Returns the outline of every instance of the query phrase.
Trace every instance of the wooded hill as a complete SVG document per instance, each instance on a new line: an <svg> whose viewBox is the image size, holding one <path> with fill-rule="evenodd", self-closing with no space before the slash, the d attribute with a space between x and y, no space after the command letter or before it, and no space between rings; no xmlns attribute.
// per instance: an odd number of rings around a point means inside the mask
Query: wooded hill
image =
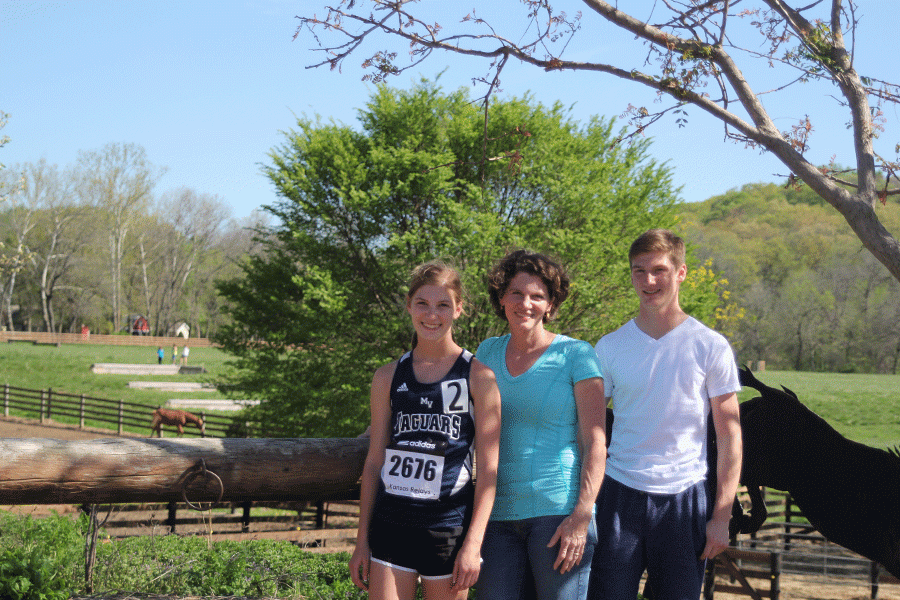
<svg viewBox="0 0 900 600"><path fill-rule="evenodd" d="M819 371L897 373L900 356L900 285L863 246L840 215L807 188L772 184L751 184L701 202L682 205L680 229L694 248L694 255L728 281L729 299L743 310L743 318L724 326L741 362L765 360L770 368ZM894 198L876 208L889 231L900 234L900 206Z"/></svg>

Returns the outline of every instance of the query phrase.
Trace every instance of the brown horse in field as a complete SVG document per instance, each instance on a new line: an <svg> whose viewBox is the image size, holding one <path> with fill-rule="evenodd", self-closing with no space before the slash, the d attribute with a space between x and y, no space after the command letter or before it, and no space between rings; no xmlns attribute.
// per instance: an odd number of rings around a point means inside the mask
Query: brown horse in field
<svg viewBox="0 0 900 600"><path fill-rule="evenodd" d="M184 427L188 425L192 425L198 428L203 436L205 436L205 424L201 418L186 411L173 409L168 409L160 407L153 412L153 417L150 438L155 432L162 438L162 426L164 425L177 427L178 436L182 436L184 432Z"/></svg>

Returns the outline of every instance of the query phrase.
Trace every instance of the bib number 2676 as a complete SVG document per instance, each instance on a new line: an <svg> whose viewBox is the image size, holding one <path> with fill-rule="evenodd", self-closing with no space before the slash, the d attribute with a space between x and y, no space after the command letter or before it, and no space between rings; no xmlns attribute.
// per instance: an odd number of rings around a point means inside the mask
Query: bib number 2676
<svg viewBox="0 0 900 600"><path fill-rule="evenodd" d="M387 449L382 474L382 478L385 484L387 493L417 499L439 499L445 457L401 450Z"/></svg>

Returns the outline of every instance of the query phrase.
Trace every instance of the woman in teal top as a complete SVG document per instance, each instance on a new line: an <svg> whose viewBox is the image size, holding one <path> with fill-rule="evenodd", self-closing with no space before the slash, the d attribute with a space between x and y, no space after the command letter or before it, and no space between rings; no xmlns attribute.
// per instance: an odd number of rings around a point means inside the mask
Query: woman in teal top
<svg viewBox="0 0 900 600"><path fill-rule="evenodd" d="M524 585L534 583L537 600L578 599L586 598L593 547L597 539L592 509L605 471L605 404L602 375L591 345L544 329L568 294L568 278L560 266L546 256L520 250L505 256L490 274L489 293L496 313L508 322L510 334L483 341L475 355L495 372L501 395L501 435L496 498L482 549L484 561L477 588L479 600L518 600Z"/></svg>

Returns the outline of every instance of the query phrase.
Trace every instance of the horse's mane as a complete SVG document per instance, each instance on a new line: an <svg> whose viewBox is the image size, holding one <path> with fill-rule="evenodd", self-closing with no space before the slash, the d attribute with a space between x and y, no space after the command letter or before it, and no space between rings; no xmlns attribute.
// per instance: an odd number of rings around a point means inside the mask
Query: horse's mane
<svg viewBox="0 0 900 600"><path fill-rule="evenodd" d="M891 447L887 448L887 452L893 456L899 458L900 458L900 446L893 446L895 447Z"/></svg>

